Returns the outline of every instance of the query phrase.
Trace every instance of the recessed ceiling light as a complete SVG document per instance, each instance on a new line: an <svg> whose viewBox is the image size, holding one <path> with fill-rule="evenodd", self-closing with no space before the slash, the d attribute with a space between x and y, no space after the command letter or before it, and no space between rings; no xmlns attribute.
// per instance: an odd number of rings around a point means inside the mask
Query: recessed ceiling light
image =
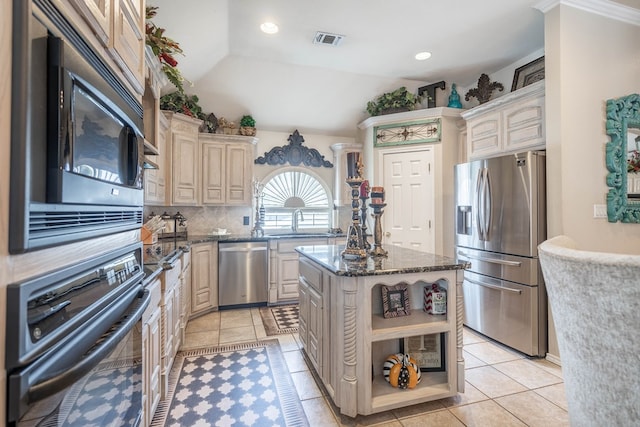
<svg viewBox="0 0 640 427"><path fill-rule="evenodd" d="M415 59L418 60L425 60L431 57L431 53L429 52L423 51L425 52L420 52L415 55Z"/></svg>
<svg viewBox="0 0 640 427"><path fill-rule="evenodd" d="M260 25L260 29L265 33L270 34L274 34L278 32L278 26L274 23L270 22L266 22Z"/></svg>

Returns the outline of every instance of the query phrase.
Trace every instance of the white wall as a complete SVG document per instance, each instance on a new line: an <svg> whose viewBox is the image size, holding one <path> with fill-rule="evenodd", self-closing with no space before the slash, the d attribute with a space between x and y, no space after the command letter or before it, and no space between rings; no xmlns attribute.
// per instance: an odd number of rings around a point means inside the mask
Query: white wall
<svg viewBox="0 0 640 427"><path fill-rule="evenodd" d="M625 23L566 6L560 5L547 13L545 21L547 157L548 191L548 237L563 234L570 236L584 249L607 252L640 253L640 224L609 223L606 219L593 219L593 204L606 204L606 186L605 144L610 140L605 131L605 104L607 99L616 98L640 91L640 26Z"/></svg>

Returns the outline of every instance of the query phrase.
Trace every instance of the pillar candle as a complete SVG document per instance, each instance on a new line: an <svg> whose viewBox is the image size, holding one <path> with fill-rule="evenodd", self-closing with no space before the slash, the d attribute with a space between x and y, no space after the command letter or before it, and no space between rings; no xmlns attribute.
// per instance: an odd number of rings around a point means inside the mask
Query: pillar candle
<svg viewBox="0 0 640 427"><path fill-rule="evenodd" d="M369 185L368 180L364 180L361 184L360 189L360 197L363 198L368 198L369 196Z"/></svg>
<svg viewBox="0 0 640 427"><path fill-rule="evenodd" d="M372 199L377 198L381 199L383 203L384 202L385 196L384 192L384 188L379 186L375 186L377 187L371 187L371 197Z"/></svg>
<svg viewBox="0 0 640 427"><path fill-rule="evenodd" d="M360 153L356 152L348 152L347 155L347 167L348 171L347 176L349 178L358 177L358 165L360 157Z"/></svg>

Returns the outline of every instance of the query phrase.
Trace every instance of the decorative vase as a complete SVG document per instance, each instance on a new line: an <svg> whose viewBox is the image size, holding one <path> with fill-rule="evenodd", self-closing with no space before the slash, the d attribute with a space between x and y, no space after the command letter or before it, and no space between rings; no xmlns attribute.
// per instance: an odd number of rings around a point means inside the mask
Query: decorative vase
<svg viewBox="0 0 640 427"><path fill-rule="evenodd" d="M463 107L461 103L459 94L458 94L456 89L456 85L455 82L452 86L451 92L448 100L448 104L447 107L454 108L463 108Z"/></svg>

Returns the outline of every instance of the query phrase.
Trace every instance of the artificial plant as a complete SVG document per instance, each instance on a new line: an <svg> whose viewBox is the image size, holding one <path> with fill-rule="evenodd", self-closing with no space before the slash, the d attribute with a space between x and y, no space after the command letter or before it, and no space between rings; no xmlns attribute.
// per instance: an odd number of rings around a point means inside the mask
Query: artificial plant
<svg viewBox="0 0 640 427"><path fill-rule="evenodd" d="M373 101L368 101L366 111L372 116L376 116L390 112L405 111L412 110L422 101L422 96L416 95L407 91L406 87L403 86L391 92L380 95Z"/></svg>

